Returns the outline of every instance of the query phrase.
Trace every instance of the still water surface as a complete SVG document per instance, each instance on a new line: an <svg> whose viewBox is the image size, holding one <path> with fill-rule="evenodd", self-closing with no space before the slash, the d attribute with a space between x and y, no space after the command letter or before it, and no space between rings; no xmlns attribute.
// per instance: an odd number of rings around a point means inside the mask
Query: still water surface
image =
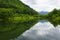
<svg viewBox="0 0 60 40"><path fill-rule="evenodd" d="M59 25L56 27L54 27L54 25L50 23L51 22L44 20L42 20L38 22L34 25L28 30L26 31L21 35L14 40L60 40L60 25ZM27 25L28 25L28 24L27 23Z"/></svg>

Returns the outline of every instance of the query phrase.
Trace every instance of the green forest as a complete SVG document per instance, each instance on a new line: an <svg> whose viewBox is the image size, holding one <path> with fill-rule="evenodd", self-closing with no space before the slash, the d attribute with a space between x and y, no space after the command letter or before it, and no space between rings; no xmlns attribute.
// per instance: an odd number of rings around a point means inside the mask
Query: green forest
<svg viewBox="0 0 60 40"><path fill-rule="evenodd" d="M54 11L48 12L50 13L46 15L46 19L51 22L54 26L60 25L60 10L59 10L55 8L55 9L52 10Z"/></svg>
<svg viewBox="0 0 60 40"><path fill-rule="evenodd" d="M55 25L55 26L60 24L59 21L60 23L60 10L55 9L52 11L48 13L50 14L44 15L39 15L38 12L37 12L31 8L20 1L18 0L0 0L0 40L9 40L14 38L20 35L25 31L31 27L32 26L34 26L32 25L38 22L38 20L45 19L49 21L53 24ZM27 24L28 24L28 25L27 26Z"/></svg>

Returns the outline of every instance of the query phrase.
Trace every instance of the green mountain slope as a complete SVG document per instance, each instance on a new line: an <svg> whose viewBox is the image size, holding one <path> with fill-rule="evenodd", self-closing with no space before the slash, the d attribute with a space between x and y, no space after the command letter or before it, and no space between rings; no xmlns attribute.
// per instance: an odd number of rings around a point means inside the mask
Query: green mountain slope
<svg viewBox="0 0 60 40"><path fill-rule="evenodd" d="M14 10L16 12L14 13L25 14L33 15L37 14L37 12L26 5L21 2L22 1L16 0L0 0L0 8L9 8Z"/></svg>
<svg viewBox="0 0 60 40"><path fill-rule="evenodd" d="M60 10L55 9L49 13L47 17L48 20L53 24L54 24L54 26L60 25Z"/></svg>
<svg viewBox="0 0 60 40"><path fill-rule="evenodd" d="M30 26L28 25L27 26L24 26L24 25L27 25L23 23L25 23L31 21L31 20L35 20L35 17L33 17L34 15L38 15L38 13L34 10L29 7L27 5L23 4L21 1L18 0L0 0L0 38L1 40L9 40L14 38L17 37L18 35L21 35L25 30L29 29L31 25ZM34 23L31 22L33 26ZM24 24L23 26L22 24ZM21 25L20 25L21 24Z"/></svg>

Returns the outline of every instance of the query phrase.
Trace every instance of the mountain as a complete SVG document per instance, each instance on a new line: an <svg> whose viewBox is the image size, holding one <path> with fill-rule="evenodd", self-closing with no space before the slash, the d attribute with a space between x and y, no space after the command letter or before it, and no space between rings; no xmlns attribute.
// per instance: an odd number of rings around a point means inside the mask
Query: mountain
<svg viewBox="0 0 60 40"><path fill-rule="evenodd" d="M28 15L28 16L31 15L32 17L33 15L38 15L38 12L35 11L36 11L30 8L30 7L21 2L20 0L0 0L0 24L1 24L0 26L4 26L4 27L7 27L7 25L9 25L9 21L10 23L12 22L13 23L14 20L16 20L17 21L19 18L18 17L20 17L21 16L21 14L25 14L25 15L22 15L22 16ZM17 18L17 19L16 19Z"/></svg>
<svg viewBox="0 0 60 40"><path fill-rule="evenodd" d="M41 11L40 10L39 14L45 15L49 13L46 11Z"/></svg>
<svg viewBox="0 0 60 40"><path fill-rule="evenodd" d="M27 26L25 27L24 25L22 25L23 24L25 23L26 24L26 21L28 21L29 22L30 20L28 19L28 17L34 16L33 15L38 15L38 12L36 12L35 10L31 9L30 7L21 2L20 0L0 0L0 38L1 40L9 40L18 36L18 35L21 35L25 30L29 29L30 27ZM33 19L33 18L30 18L30 19ZM23 20L22 23L21 20ZM26 20L25 22L24 20ZM26 15L28 15L26 16ZM21 26L22 25L22 27ZM21 23L20 22L21 22ZM20 24L21 24L21 25Z"/></svg>
<svg viewBox="0 0 60 40"><path fill-rule="evenodd" d="M34 15L38 13L37 12L29 7L29 6L26 5L19 0L0 0L0 9L4 8L6 8L2 10L8 9L10 11L9 9L14 10L14 13L12 10L13 13L24 14Z"/></svg>

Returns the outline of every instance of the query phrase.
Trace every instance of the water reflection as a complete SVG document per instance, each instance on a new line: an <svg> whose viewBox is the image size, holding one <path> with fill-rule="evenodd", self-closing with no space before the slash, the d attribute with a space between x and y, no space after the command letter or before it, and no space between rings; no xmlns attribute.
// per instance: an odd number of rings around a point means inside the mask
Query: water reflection
<svg viewBox="0 0 60 40"><path fill-rule="evenodd" d="M15 39L16 40L60 40L60 25L59 25L56 27L52 26L54 25L49 22L44 20L42 20L37 23L31 28L22 34L22 35Z"/></svg>
<svg viewBox="0 0 60 40"><path fill-rule="evenodd" d="M13 40L13 38L15 38L22 34L22 33L31 27L35 24L36 24L38 20L29 20L27 21L15 23L11 23L11 26L10 23L8 28L10 28L10 30L4 31L6 30L3 31L2 29L2 32L0 28L0 40L11 40L9 39Z"/></svg>

